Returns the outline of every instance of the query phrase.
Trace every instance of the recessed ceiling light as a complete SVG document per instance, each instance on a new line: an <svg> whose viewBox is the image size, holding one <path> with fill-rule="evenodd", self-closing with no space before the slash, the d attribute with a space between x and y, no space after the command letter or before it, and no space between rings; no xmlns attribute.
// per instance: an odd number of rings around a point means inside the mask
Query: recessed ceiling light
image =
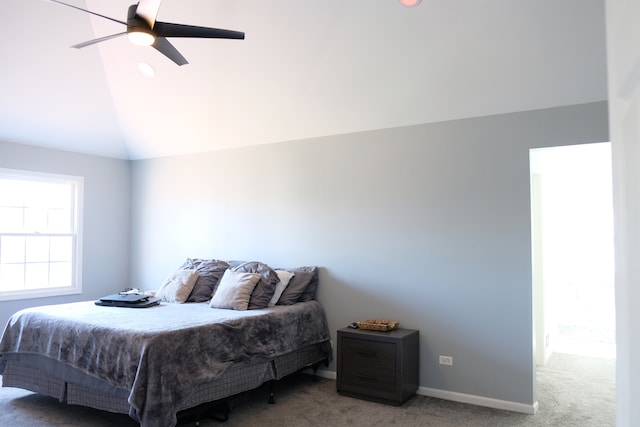
<svg viewBox="0 0 640 427"><path fill-rule="evenodd" d="M145 62L141 62L138 64L138 68L141 73L147 77L155 77L156 72L154 68L149 64Z"/></svg>
<svg viewBox="0 0 640 427"><path fill-rule="evenodd" d="M399 1L403 6L408 7L414 7L418 6L421 2L421 0L399 0Z"/></svg>

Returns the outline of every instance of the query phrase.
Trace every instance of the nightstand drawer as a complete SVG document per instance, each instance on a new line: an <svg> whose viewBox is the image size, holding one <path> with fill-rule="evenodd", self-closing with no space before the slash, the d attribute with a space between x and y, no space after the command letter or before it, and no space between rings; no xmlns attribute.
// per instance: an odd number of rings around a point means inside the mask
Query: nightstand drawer
<svg viewBox="0 0 640 427"><path fill-rule="evenodd" d="M396 378L395 371L382 369L375 370L352 367L344 367L348 370L344 374L342 380L343 387L354 392L361 392L365 393L380 392L394 394L396 390Z"/></svg>
<svg viewBox="0 0 640 427"><path fill-rule="evenodd" d="M353 368L360 366L365 366L376 369L395 369L396 357L395 353L396 347L394 343L370 341L352 338L344 338L341 343L342 347L342 360L346 367Z"/></svg>

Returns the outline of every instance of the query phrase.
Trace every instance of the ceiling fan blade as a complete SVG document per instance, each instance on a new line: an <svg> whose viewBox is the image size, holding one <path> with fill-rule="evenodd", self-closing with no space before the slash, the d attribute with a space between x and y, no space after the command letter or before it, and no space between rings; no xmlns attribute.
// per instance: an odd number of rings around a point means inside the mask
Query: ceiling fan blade
<svg viewBox="0 0 640 427"><path fill-rule="evenodd" d="M245 35L244 32L221 29L196 26L161 22L155 22L154 33L159 37L179 37L202 38L215 38L238 39L244 39Z"/></svg>
<svg viewBox="0 0 640 427"><path fill-rule="evenodd" d="M155 41L152 45L154 48L180 66L188 64L188 62L184 56L166 39L162 37L156 37Z"/></svg>
<svg viewBox="0 0 640 427"><path fill-rule="evenodd" d="M127 34L126 32L121 32L123 33L119 33L106 36L87 41L71 46L72 47L78 49L95 44L99 43L100 42L108 40Z"/></svg>
<svg viewBox="0 0 640 427"><path fill-rule="evenodd" d="M149 27L153 29L159 9L162 0L140 0L137 6L136 15L137 15L146 21Z"/></svg>
<svg viewBox="0 0 640 427"><path fill-rule="evenodd" d="M127 23L98 13L94 12L69 4L56 0L48 0L50 1L59 4L67 6L81 11L110 20L124 25L127 25Z"/></svg>

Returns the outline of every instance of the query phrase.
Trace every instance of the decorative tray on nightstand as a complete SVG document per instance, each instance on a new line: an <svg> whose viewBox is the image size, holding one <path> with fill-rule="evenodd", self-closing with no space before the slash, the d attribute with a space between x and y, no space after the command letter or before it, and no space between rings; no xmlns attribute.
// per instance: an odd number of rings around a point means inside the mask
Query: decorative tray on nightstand
<svg viewBox="0 0 640 427"><path fill-rule="evenodd" d="M390 320L368 319L364 321L360 321L356 322L359 329L370 330L385 331L389 331L394 329L398 327L399 322Z"/></svg>

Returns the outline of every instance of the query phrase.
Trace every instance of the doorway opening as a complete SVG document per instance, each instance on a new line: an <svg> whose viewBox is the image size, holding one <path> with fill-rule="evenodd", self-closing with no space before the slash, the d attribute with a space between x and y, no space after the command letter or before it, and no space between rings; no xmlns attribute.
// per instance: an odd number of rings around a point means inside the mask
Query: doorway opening
<svg viewBox="0 0 640 427"><path fill-rule="evenodd" d="M535 149L530 150L533 276L536 353L536 364L545 365L554 352L596 357L615 358L615 306L611 143L602 143Z"/></svg>

